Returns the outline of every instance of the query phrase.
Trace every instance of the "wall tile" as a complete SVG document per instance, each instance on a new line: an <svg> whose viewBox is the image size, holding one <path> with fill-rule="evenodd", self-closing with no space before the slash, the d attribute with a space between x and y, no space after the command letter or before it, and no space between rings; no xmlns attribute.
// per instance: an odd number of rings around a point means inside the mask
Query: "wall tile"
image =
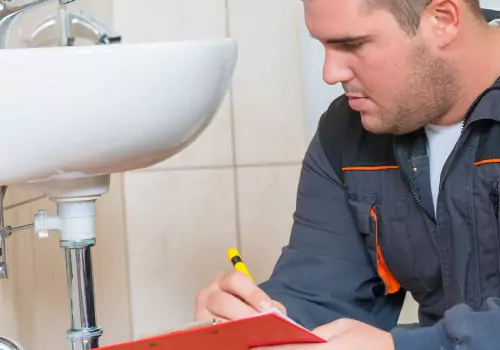
<svg viewBox="0 0 500 350"><path fill-rule="evenodd" d="M273 163L278 162L292 162L301 160L306 147L306 136L300 87L298 30L299 7L296 1L282 0L255 0L251 1L237 0L229 0L230 36L238 40L239 44L240 56L233 83L233 96L237 164Z"/></svg>
<svg viewBox="0 0 500 350"><path fill-rule="evenodd" d="M19 231L15 233L7 239L7 256L9 268L9 283L14 283L16 293L11 302L15 308L17 331L18 329L17 339L25 349L37 349L34 333L35 327L35 320L33 316L33 312L36 308L35 298L33 294L36 289L35 280L35 270L34 251L35 237L32 230ZM31 210L26 210L30 205L25 205L5 212L5 221L7 225L15 226L24 225L32 222Z"/></svg>
<svg viewBox="0 0 500 350"><path fill-rule="evenodd" d="M131 0L114 0L113 4L114 12L114 23L116 27L124 37L124 42L148 42L170 40L193 40L226 37L226 15L225 0L206 0L202 1L196 0L150 0L144 3Z"/></svg>
<svg viewBox="0 0 500 350"><path fill-rule="evenodd" d="M123 186L123 174L114 174L111 178L110 192L97 201L96 208L97 212L96 221L96 244L93 251L97 322L105 330L101 340L101 345L114 344L132 339L132 327L128 268L127 243Z"/></svg>
<svg viewBox="0 0 500 350"><path fill-rule="evenodd" d="M301 165L293 166L257 167L246 167L238 169L238 197L241 237L241 251L255 279L260 282L268 278L279 256L282 247L288 243L295 207L295 200Z"/></svg>
<svg viewBox="0 0 500 350"><path fill-rule="evenodd" d="M0 308L1 312L0 323L0 335L4 336L11 339L19 341L20 339L19 330L17 326L17 320L18 316L16 308L17 300L17 290L16 288L18 275L14 273L16 256L13 252L15 246L12 239L6 241L6 250L8 261L8 272L11 278L5 279L0 279ZM16 222L18 213L19 212L9 211L4 213L4 218L7 223Z"/></svg>
<svg viewBox="0 0 500 350"><path fill-rule="evenodd" d="M192 321L194 317L195 298L199 290L206 286L220 271L231 270L226 255L227 248L236 244L234 173L232 169L198 170L143 172L128 173L125 177L125 191L132 313L134 338L141 337L163 331Z"/></svg>
<svg viewBox="0 0 500 350"><path fill-rule="evenodd" d="M70 344L66 338L66 332L70 325L69 320L69 313L64 252L59 246L59 236L58 232L52 232L47 238L39 239L34 232L30 231L34 238L33 260L34 290L25 296L33 299L34 307L28 321L33 322L34 328L32 333L34 337L33 341L34 349L41 350L52 348L62 350ZM23 212L27 219L33 217L37 210L49 210L51 214L56 214L56 205L47 199L30 203ZM49 314L51 322L47 322Z"/></svg>
<svg viewBox="0 0 500 350"><path fill-rule="evenodd" d="M43 194L35 191L28 190L24 188L21 188L17 186L9 186L6 195L4 199L4 207L8 208L12 206L18 205L38 198L42 198Z"/></svg>
<svg viewBox="0 0 500 350"><path fill-rule="evenodd" d="M135 1L127 0L115 0L114 5L114 21L116 28L123 36L124 43L182 40L202 40L227 37L227 29L225 0L207 0L203 1L193 0L152 0L140 5ZM232 140L230 107L231 101L228 93L225 99L212 122L193 144L178 154L153 168L157 169L218 166L226 166L233 164Z"/></svg>

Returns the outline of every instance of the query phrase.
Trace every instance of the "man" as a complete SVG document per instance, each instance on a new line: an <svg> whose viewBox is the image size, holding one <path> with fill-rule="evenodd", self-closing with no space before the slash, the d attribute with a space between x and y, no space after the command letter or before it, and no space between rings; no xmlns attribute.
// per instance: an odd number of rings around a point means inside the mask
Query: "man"
<svg viewBox="0 0 500 350"><path fill-rule="evenodd" d="M307 26L312 35L325 45L324 81L331 84L342 83L347 94L335 100L322 118L304 160L290 242L284 249L270 279L256 287L243 274L229 273L218 278L198 295L196 319L212 317L224 320L247 316L275 304L295 320L329 340L325 344L270 347L266 350L353 350L500 349L500 80L500 30L488 24L498 13L487 12L487 22L476 0L304 0ZM406 291L411 292L419 305L419 327L415 329L396 326Z"/></svg>

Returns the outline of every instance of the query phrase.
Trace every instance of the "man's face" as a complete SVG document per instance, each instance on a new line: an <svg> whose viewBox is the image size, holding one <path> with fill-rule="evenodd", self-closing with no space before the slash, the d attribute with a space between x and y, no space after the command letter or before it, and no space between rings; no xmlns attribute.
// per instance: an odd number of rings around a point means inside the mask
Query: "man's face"
<svg viewBox="0 0 500 350"><path fill-rule="evenodd" d="M431 36L421 27L416 35L411 37L401 28L393 15L385 9L367 10L362 0L304 0L306 24L312 36L322 42L325 47L324 80L329 84L341 83L348 97L351 108L361 113L363 126L369 131L376 133L402 134L410 132L440 117L450 109L456 96L455 74L450 65L442 58L438 56L438 51L434 48Z"/></svg>

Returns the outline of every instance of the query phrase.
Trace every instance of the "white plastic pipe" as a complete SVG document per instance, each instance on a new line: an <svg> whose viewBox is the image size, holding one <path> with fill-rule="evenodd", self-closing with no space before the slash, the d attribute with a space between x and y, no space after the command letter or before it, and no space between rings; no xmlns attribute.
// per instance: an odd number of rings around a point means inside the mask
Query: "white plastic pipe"
<svg viewBox="0 0 500 350"><path fill-rule="evenodd" d="M35 215L34 224L35 231L41 237L47 237L50 231L61 231L60 240L66 242L79 242L95 239L95 198L90 198L87 200L74 200L58 201L58 212L57 216L52 216L46 211L40 211Z"/></svg>

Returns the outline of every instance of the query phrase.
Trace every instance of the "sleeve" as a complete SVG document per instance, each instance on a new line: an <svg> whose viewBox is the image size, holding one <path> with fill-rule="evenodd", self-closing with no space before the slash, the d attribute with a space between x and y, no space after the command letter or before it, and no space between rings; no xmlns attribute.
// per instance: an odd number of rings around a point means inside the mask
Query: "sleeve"
<svg viewBox="0 0 500 350"><path fill-rule="evenodd" d="M311 329L340 318L352 318L385 330L392 329L396 324L401 310L405 295L404 291L387 296L374 294L375 287L379 282L379 277L370 261L361 236L357 229L349 207L347 193L338 176L329 163L322 147L317 133L311 142L303 161L297 196L296 207L290 240L283 249L276 265L269 279L259 286L272 298L284 304L290 317L306 328Z"/></svg>
<svg viewBox="0 0 500 350"><path fill-rule="evenodd" d="M460 304L455 306L446 312L444 318L434 326L409 330L401 328L396 328L391 331L395 344L396 350L431 350L435 349L446 350L498 350L500 346L500 298L490 298L486 302L482 310L476 311L464 304Z"/></svg>

